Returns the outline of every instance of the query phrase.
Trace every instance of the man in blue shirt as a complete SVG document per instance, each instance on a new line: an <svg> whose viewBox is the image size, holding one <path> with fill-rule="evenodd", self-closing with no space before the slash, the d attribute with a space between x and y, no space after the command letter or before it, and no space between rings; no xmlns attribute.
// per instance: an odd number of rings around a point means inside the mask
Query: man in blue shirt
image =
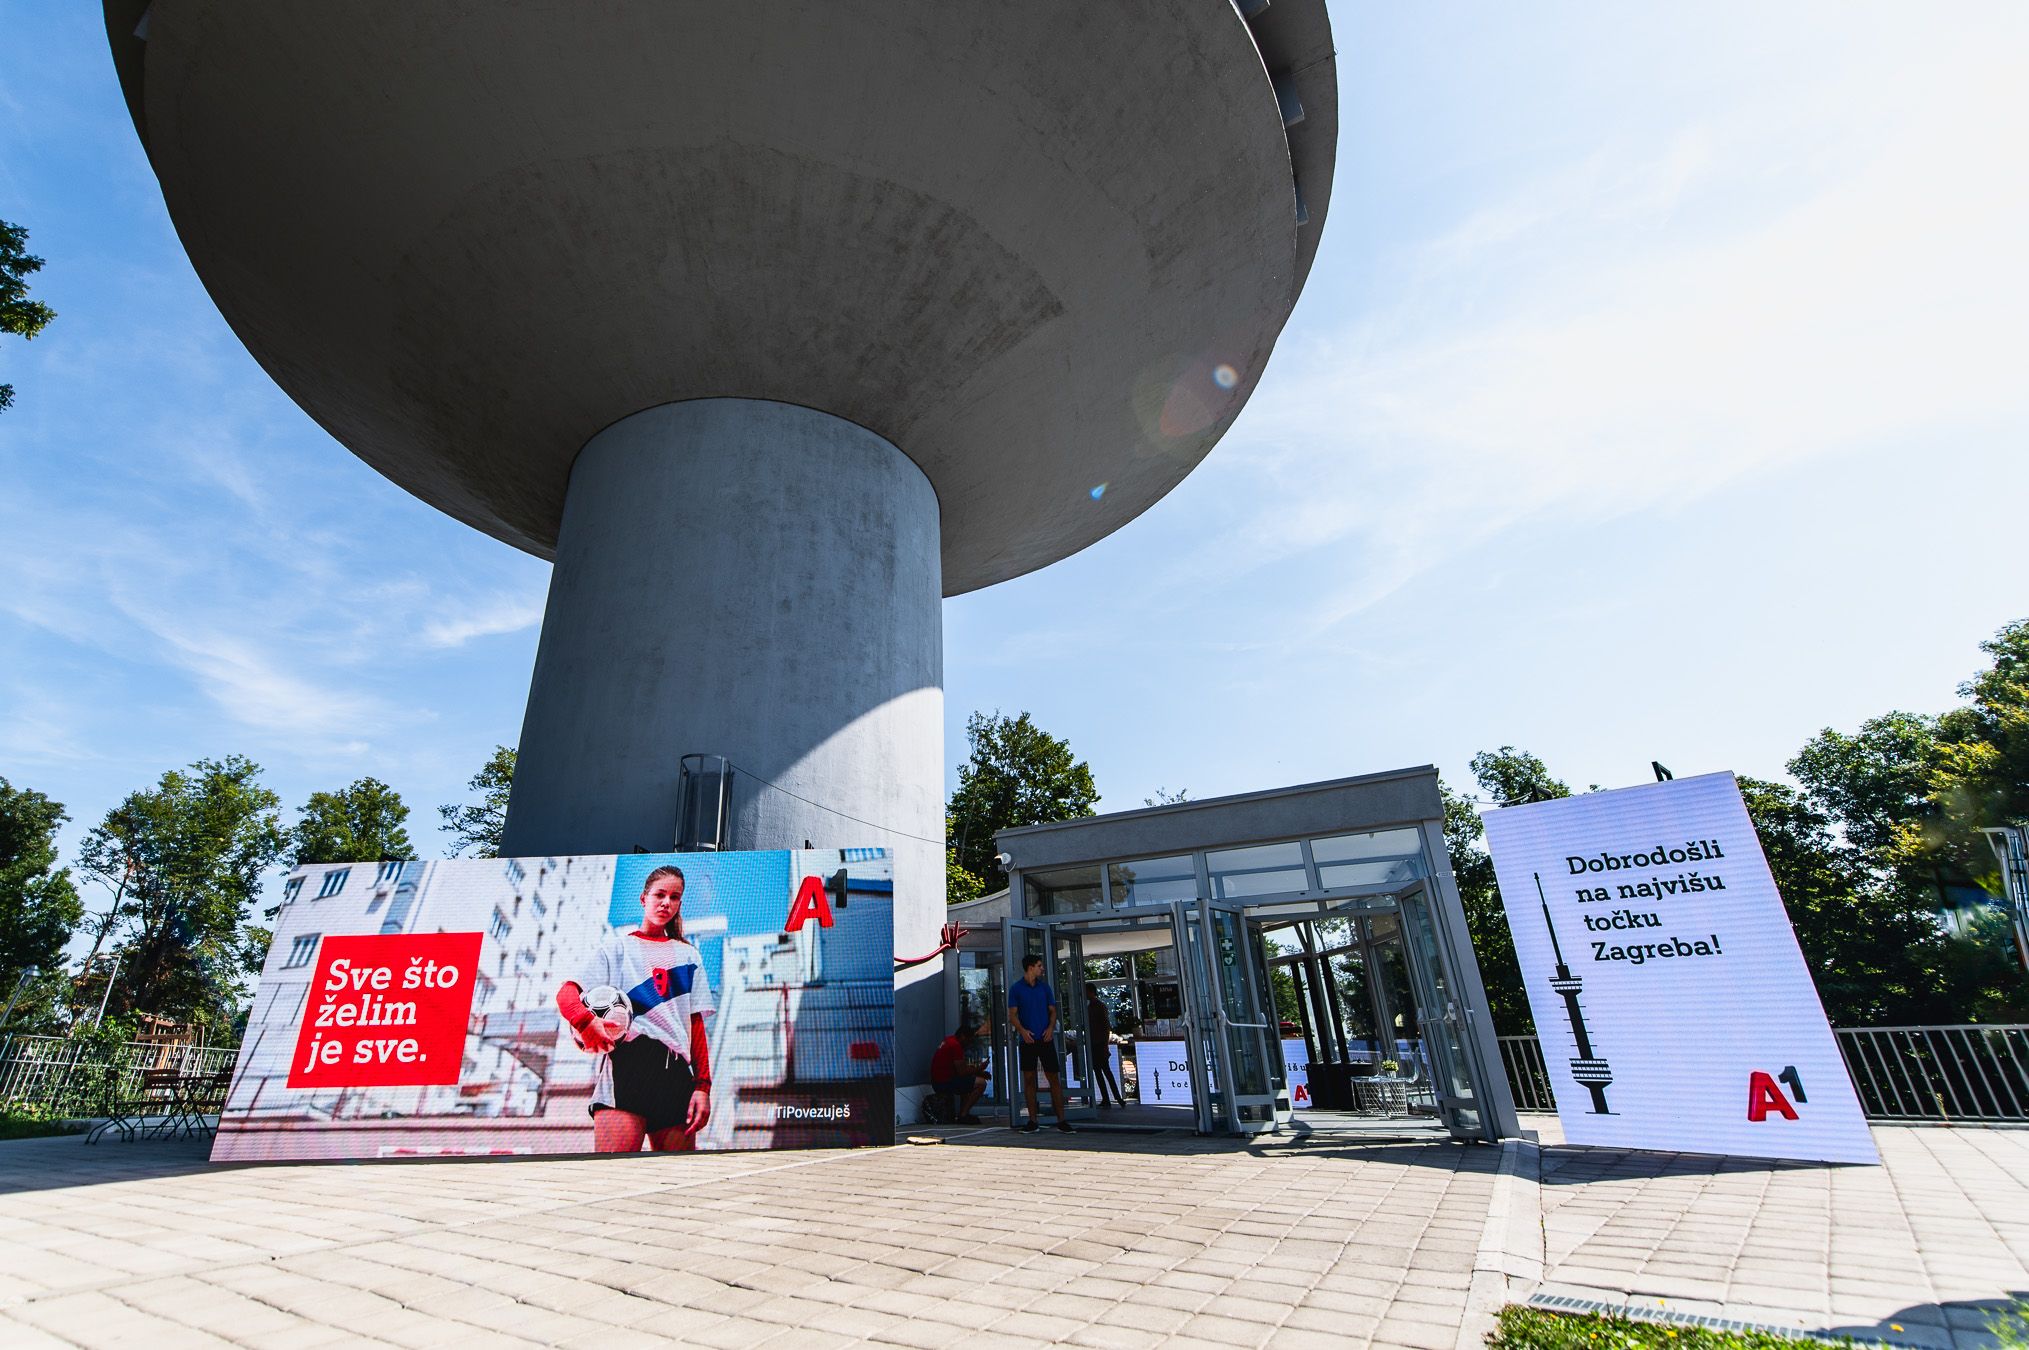
<svg viewBox="0 0 2029 1350"><path fill-rule="evenodd" d="M1043 959L1032 954L1023 961L1022 977L1011 985L1008 1003L1010 1024L1015 1033L1028 1113L1027 1123L1018 1127L1021 1133L1035 1133L1038 1129L1037 1073L1039 1066L1047 1076L1058 1129L1066 1134L1074 1131L1066 1117L1056 1034L1059 1020L1056 1000L1050 985L1042 979Z"/></svg>

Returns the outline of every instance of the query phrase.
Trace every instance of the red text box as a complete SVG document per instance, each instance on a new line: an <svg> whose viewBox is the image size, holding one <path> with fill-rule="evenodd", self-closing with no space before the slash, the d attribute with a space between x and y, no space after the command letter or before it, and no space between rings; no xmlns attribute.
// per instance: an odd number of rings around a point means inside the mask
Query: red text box
<svg viewBox="0 0 2029 1350"><path fill-rule="evenodd" d="M483 934L457 933L331 936L322 939L287 1083L292 1088L452 1085L459 1080Z"/></svg>

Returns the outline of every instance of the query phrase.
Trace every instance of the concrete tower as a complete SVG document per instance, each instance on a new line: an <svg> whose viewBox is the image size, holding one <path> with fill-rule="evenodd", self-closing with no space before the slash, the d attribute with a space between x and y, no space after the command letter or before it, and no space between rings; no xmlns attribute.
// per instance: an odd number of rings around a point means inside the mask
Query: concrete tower
<svg viewBox="0 0 2029 1350"><path fill-rule="evenodd" d="M1329 200L1336 133L1335 63L1323 0L494 0L482 5L373 0L104 0L120 83L182 241L222 313L265 369L325 429L384 475L457 519L555 563L507 824L509 854L613 852L673 847L682 755L724 755L736 768L728 846L887 845L898 851L897 945L926 950L942 920L941 599L1026 573L1088 546L1150 507L1201 461L1249 397L1306 277ZM923 1061L937 1011L903 992L901 1064Z"/></svg>

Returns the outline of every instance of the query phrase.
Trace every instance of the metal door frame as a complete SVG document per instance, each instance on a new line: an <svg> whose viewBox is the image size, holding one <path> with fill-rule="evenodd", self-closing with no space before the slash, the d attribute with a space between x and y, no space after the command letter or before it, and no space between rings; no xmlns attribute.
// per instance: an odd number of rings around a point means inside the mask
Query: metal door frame
<svg viewBox="0 0 2029 1350"><path fill-rule="evenodd" d="M1440 1121L1455 1139L1466 1141L1488 1138L1488 1111L1481 1096L1483 1077L1476 1069L1468 1026L1457 994L1457 965L1446 945L1445 934L1431 886L1421 882L1400 892L1397 903L1398 928L1411 994L1417 1005L1420 1038L1431 1073L1431 1086ZM1424 959L1426 938L1428 961L1441 972L1452 996L1440 998ZM1409 907L1420 905L1422 924L1415 922ZM1460 1080L1471 1090L1463 1097L1454 1089Z"/></svg>
<svg viewBox="0 0 2029 1350"><path fill-rule="evenodd" d="M1011 916L1003 922L1003 969L1006 988L1003 997L1011 993L1015 981L1021 979L1022 961L1029 953L1028 934L1038 934L1046 971L1053 958L1052 925L1048 920ZM1018 1038L1008 1020L1009 1009L1005 1006L995 1010L1007 1039L1009 1079L1004 1090L1006 1121L1011 1129L1019 1124L1019 1115L1026 1107L1025 1076L1021 1070ZM1047 1093L1047 1084L1038 1084L1038 1112Z"/></svg>
<svg viewBox="0 0 2029 1350"><path fill-rule="evenodd" d="M1203 1001L1209 1005L1207 1029L1217 1043L1226 1089L1221 1098L1224 1111L1223 1129L1236 1135L1271 1131L1278 1125L1274 1062L1280 1056L1279 1038L1272 1038L1255 969L1259 962L1244 950L1254 933L1244 900L1214 899L1201 893L1196 905L1200 939L1192 975L1202 982ZM1222 972L1215 954L1219 934L1216 916L1224 915L1232 920L1242 950L1236 953L1229 974L1239 995L1242 1016L1236 1019L1227 1009ZM1244 1038L1252 1042L1260 1063L1265 1092L1240 1092L1238 1050Z"/></svg>

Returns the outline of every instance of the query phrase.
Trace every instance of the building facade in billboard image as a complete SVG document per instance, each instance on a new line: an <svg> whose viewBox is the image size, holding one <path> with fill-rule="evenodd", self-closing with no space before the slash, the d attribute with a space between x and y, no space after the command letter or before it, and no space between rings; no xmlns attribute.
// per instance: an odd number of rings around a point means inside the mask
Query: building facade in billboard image
<svg viewBox="0 0 2029 1350"><path fill-rule="evenodd" d="M218 1160L754 1149L891 1143L894 1123L893 865L882 849L484 859L305 866L289 878L212 1157Z"/></svg>

